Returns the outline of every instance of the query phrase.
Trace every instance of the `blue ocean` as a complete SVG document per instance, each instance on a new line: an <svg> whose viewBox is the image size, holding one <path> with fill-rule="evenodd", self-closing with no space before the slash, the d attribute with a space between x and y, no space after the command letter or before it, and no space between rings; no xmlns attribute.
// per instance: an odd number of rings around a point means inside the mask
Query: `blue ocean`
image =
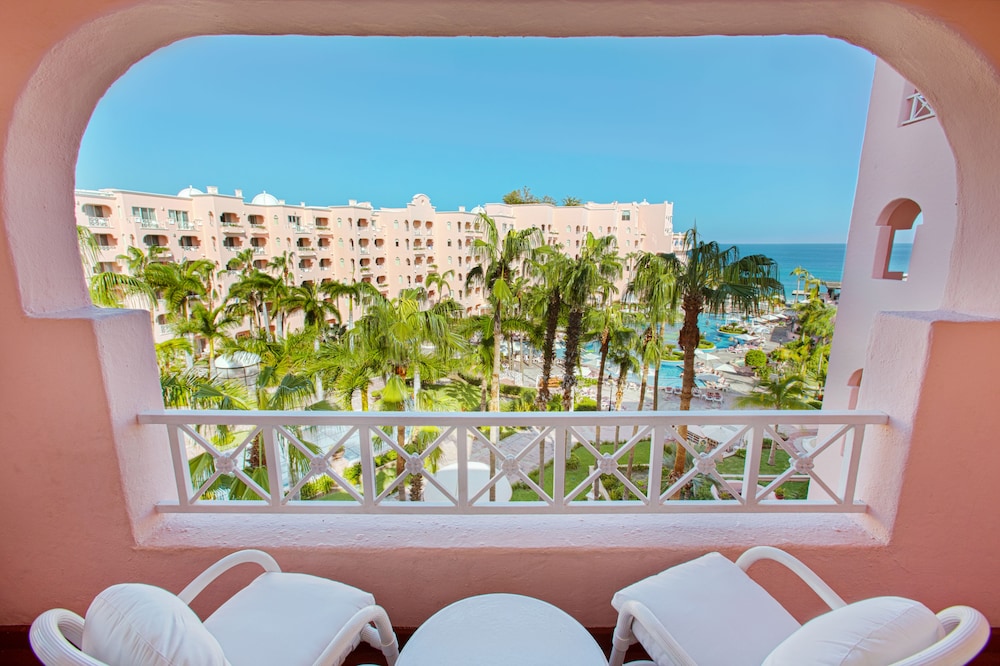
<svg viewBox="0 0 1000 666"><path fill-rule="evenodd" d="M763 254L778 262L780 279L785 287L785 297L791 301L792 291L796 289L796 279L790 272L800 266L817 278L824 281L842 281L846 244L806 244L788 243L790 244L737 244L741 256L749 254ZM890 270L906 272L909 264L912 244L894 243L892 255L890 259Z"/></svg>

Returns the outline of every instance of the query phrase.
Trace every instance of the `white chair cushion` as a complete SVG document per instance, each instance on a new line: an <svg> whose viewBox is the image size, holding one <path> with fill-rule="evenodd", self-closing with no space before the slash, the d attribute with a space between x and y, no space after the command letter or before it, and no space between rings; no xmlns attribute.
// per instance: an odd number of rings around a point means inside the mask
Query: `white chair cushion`
<svg viewBox="0 0 1000 666"><path fill-rule="evenodd" d="M788 666L806 664L814 665L879 666L891 664L911 656L943 638L946 632L934 613L918 602L898 597L878 597L857 602L821 615L808 622L778 646L764 661L764 666Z"/></svg>
<svg viewBox="0 0 1000 666"><path fill-rule="evenodd" d="M611 604L618 610L627 600L636 600L647 606L693 660L701 666L758 666L774 647L798 629L800 625L782 606L740 568L719 553L710 553L628 586L615 594ZM638 623L634 621L632 629L636 637L657 664L662 666L674 662Z"/></svg>
<svg viewBox="0 0 1000 666"><path fill-rule="evenodd" d="M341 628L356 612L376 602L371 594L345 584L305 574L270 572L261 575L232 597L205 621L205 626L221 644L228 660L235 666L261 666L313 664ZM355 648L360 640L360 633L344 654Z"/></svg>
<svg viewBox="0 0 1000 666"><path fill-rule="evenodd" d="M223 666L227 664L223 649L192 610L176 596L160 588L143 584L132 583L115 585L101 592L91 604L86 614L81 647L85 653L112 666Z"/></svg>

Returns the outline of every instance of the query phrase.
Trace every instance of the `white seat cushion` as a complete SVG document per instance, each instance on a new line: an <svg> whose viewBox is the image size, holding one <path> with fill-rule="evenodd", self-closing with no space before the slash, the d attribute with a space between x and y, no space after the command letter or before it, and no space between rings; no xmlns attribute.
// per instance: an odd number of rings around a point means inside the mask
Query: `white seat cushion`
<svg viewBox="0 0 1000 666"><path fill-rule="evenodd" d="M221 644L227 658L233 666L261 666L313 664L344 624L358 611L375 603L373 595L359 589L334 581L305 574L270 572L261 575L231 598L205 621L205 626ZM344 654L355 648L360 640L360 634Z"/></svg>
<svg viewBox="0 0 1000 666"><path fill-rule="evenodd" d="M612 604L618 611L627 600L636 600L647 606L692 659L701 666L758 666L778 644L798 629L800 625L782 606L740 568L719 553L711 553L640 581L615 593ZM636 637L657 664L665 666L673 663L667 654L638 623L634 621L632 629Z"/></svg>
<svg viewBox="0 0 1000 666"><path fill-rule="evenodd" d="M195 613L175 595L160 588L143 584L131 583L112 586L97 596L86 613L81 647L85 653L111 666L223 666L227 663L222 647L203 625Z"/></svg>
<svg viewBox="0 0 1000 666"><path fill-rule="evenodd" d="M821 615L808 622L774 649L764 662L764 666L797 666L803 664L822 666L879 666L891 664L913 655L944 637L945 629L934 613L918 602L898 597L878 597L857 602Z"/></svg>

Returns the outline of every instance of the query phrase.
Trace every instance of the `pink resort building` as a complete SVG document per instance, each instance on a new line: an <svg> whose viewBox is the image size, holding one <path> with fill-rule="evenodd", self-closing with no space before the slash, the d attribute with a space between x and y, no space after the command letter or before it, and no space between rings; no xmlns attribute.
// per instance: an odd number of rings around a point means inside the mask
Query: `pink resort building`
<svg viewBox="0 0 1000 666"><path fill-rule="evenodd" d="M654 572L714 550L733 557L754 544L778 545L804 560L849 601L889 594L919 599L934 611L957 603L975 606L1000 628L1000 513L992 496L1000 470L1000 448L990 416L1000 401L1000 288L1000 186L1000 3L945 0L695 0L499 3L469 1L187 0L16 0L3 4L0 86L0 302L3 312L3 487L0 625L22 631L40 612L57 606L83 612L97 593L114 582L143 581L177 591L213 561L237 549L259 547L272 553L285 569L334 578L373 592L398 627L414 627L454 600L482 592L513 592L548 600L597 632L614 626L613 592ZM879 57L864 142L824 408L809 415L836 443L798 456L796 470L813 478L808 501L678 502L651 495L632 505L599 510L561 495L519 511L472 501L467 491L435 511L365 495L357 502L297 503L277 490L252 507L218 508L198 501L185 486L177 440L179 417L164 413L147 313L96 308L88 298L72 222L85 223L102 238L108 270L127 243L168 245L174 258L205 255L223 264L238 248L254 248L258 259L295 251L296 281L369 277L390 292L433 265L465 273L473 212L436 212L424 196L395 211L361 205L315 207L209 191L167 196L114 191L74 193L74 168L82 134L100 97L132 64L166 44L194 35L229 34L645 36L816 34L843 39ZM602 226L647 250L670 236L670 205L618 205L574 209L486 207L500 224L536 225L565 245ZM821 608L807 589L762 566L759 576L801 620ZM746 412L687 419L747 425L757 456L763 424L802 422L802 415ZM886 260L897 233L919 221L907 275L889 273ZM656 438L679 419L676 413L621 413L600 423L648 427ZM438 419L448 426L518 425L518 415L465 414ZM535 421L565 434L595 415L551 413ZM366 430L403 417L341 413L338 423ZM246 411L243 418L271 429L295 419ZM202 612L231 591L208 592ZM461 295L466 308L480 305L479 295Z"/></svg>
<svg viewBox="0 0 1000 666"><path fill-rule="evenodd" d="M499 234L537 226L546 244L560 244L571 254L591 231L595 236L616 235L622 256L639 251L671 252L683 245L683 234L673 232L673 203L621 203L557 206L546 203L512 205L498 204L438 213L426 195L416 194L405 207L373 209L370 203L351 201L345 206L321 207L289 204L264 191L245 202L241 190L225 196L210 186L204 192L189 186L175 196L108 189L75 192L76 224L87 227L94 235L100 255L93 271L126 271L121 257L130 245L148 252L150 246L164 247L160 259L176 261L209 258L222 270L239 254L252 250L254 267L264 268L270 260L287 253L292 261L292 282L372 282L386 297L395 297L402 288L425 286L432 301L440 286L424 283L429 273L437 272L448 281L452 297L465 306L467 313L479 313L485 301L481 286L465 289L465 277L476 261L472 251L473 240L484 233L478 214L482 211L494 219ZM162 306L155 314L154 336L157 342L170 336ZM221 275L222 294L236 277L235 273Z"/></svg>

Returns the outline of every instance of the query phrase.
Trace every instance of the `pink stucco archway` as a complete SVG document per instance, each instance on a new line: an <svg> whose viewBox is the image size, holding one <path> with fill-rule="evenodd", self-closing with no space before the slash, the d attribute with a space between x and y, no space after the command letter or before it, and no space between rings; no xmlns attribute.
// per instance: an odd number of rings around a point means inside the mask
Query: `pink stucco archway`
<svg viewBox="0 0 1000 666"><path fill-rule="evenodd" d="M622 533L619 521L597 517L586 521L478 519L435 524L435 519L381 520L376 531L365 517L337 520L337 534L320 518L287 521L267 516L251 522L219 517L167 518L152 511L153 501L170 493L166 449L135 424L135 412L160 406L146 314L100 311L89 306L72 232L74 167L81 136L99 97L132 63L171 41L202 34L598 35L827 34L867 48L889 62L925 93L940 117L958 162L959 227L948 274L944 307L979 314L1000 314L1000 293L992 288L993 247L1000 246L1000 228L992 222L1000 197L992 181L1000 154L1000 132L993 132L1000 88L992 61L942 19L917 9L917 2L864 0L586 1L547 0L498 3L452 0L423 1L237 0L56 0L45 5L55 29L34 38L0 79L14 105L3 134L1 231L7 247L0 260L0 305L8 313L7 338L18 352L1 357L13 377L38 377L37 359L75 339L73 380L55 394L62 401L58 420L28 404L7 422L9 439L33 444L8 453L13 468L29 469L43 461L46 470L10 486L18 496L32 497L32 510L4 516L12 538L3 546L5 558L25 574L25 586L3 591L4 621L25 623L46 606L84 608L96 589L127 578L147 580L175 588L204 563L233 548L265 544L280 551L289 566L368 587L400 614L393 619L411 627L460 590L447 584L462 565L484 572L475 585L529 593L546 578L553 581L541 592L591 626L610 625L607 591L645 571L713 549L733 551L760 537L724 516L673 519L679 537L656 534L664 523L637 516ZM784 519L754 524L762 534L794 534L799 553L807 551L817 569L838 574L850 596L855 558L842 557L844 550L885 545L886 535L855 532L832 541L833 521ZM863 561L869 579L892 580L905 595L907 582L894 573L899 548L912 558L917 546L903 544L892 554ZM631 568L604 568L605 578L594 588L578 585L599 564L609 564L624 541ZM438 555L420 563L429 594L418 600L407 593L412 563L427 552ZM381 556L382 576L374 581L365 565L347 556L374 552ZM78 475L100 489L80 504L70 481ZM13 8L14 16L0 31L17 31L20 19L42 21L31 9ZM80 577L73 576L73 558L104 565ZM57 359L41 369L43 383L58 376ZM524 555L529 565L515 572L504 562ZM30 495L31 483L52 483L44 496ZM933 590L934 601L948 598L942 583ZM865 374L878 390L880 367ZM184 556L185 571L174 566L177 552ZM896 497L875 499L894 506ZM934 551L918 562L928 566ZM924 536L911 529L910 541Z"/></svg>

